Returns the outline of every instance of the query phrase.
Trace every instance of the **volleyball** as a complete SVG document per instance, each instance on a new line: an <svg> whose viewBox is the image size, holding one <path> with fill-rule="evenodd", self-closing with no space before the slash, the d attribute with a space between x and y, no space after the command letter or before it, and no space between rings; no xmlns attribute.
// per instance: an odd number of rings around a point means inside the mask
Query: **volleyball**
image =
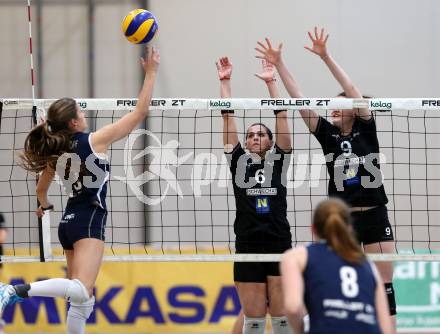
<svg viewBox="0 0 440 334"><path fill-rule="evenodd" d="M157 21L153 14L148 11L144 9L135 9L126 15L123 21L122 26L122 30L124 34L128 41L134 44L142 44L147 43L151 41L155 35L158 29Z"/></svg>

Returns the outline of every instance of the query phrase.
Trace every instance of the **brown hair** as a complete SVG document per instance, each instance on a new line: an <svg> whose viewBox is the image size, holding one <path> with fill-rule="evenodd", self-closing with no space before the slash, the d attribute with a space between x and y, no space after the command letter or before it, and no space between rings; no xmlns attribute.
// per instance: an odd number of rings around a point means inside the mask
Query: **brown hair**
<svg viewBox="0 0 440 334"><path fill-rule="evenodd" d="M363 262L365 260L365 256L359 244L353 235L349 227L351 223L349 207L341 200L337 199L331 199L321 202L314 211L313 224L316 233L321 238L325 239L331 248L341 257L348 262L359 263Z"/></svg>
<svg viewBox="0 0 440 334"><path fill-rule="evenodd" d="M25 140L24 149L20 154L21 166L28 171L38 173L44 170L48 166L55 170L57 160L63 153L70 152L70 142L71 132L69 125L70 120L77 118L77 106L76 101L70 98L63 98L52 103L48 110L46 122L36 126L30 131Z"/></svg>
<svg viewBox="0 0 440 334"><path fill-rule="evenodd" d="M249 132L249 128L253 126L258 125L265 128L266 131L270 140L273 140L273 135L271 130L263 123L255 123L251 124L248 128L246 134L246 138Z"/></svg>

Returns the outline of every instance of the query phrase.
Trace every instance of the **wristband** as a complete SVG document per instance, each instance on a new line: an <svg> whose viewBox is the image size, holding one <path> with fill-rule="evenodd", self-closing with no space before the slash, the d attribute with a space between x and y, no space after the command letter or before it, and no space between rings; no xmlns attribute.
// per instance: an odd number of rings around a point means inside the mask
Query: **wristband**
<svg viewBox="0 0 440 334"><path fill-rule="evenodd" d="M219 81L230 80L230 76L229 78L224 77L226 78L222 78L218 80L221 80Z"/></svg>
<svg viewBox="0 0 440 334"><path fill-rule="evenodd" d="M221 110L221 113L222 115L227 114L234 114L234 110Z"/></svg>
<svg viewBox="0 0 440 334"><path fill-rule="evenodd" d="M266 84L272 82L276 81L276 78L273 78L265 81Z"/></svg>
<svg viewBox="0 0 440 334"><path fill-rule="evenodd" d="M275 110L273 111L275 116L276 115L279 114L277 113L288 111L284 109L280 110Z"/></svg>
<svg viewBox="0 0 440 334"><path fill-rule="evenodd" d="M52 205L50 205L47 207L40 206L43 211L53 210L54 208L54 206Z"/></svg>

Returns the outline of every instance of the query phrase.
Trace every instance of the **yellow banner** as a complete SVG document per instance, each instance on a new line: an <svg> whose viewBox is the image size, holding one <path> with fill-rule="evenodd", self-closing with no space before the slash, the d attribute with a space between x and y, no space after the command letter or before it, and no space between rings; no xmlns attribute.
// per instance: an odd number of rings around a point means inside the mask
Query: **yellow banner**
<svg viewBox="0 0 440 334"><path fill-rule="evenodd" d="M239 300L233 284L233 272L232 263L104 263L97 280L95 293L96 299L95 309L88 322L87 333L107 333L152 332L156 333L177 332L229 332L240 309ZM7 324L6 332L64 332L67 306L65 301L60 298L34 297L6 308L3 317ZM33 263L31 264L5 264L1 274L1 281L15 284L34 281L48 278L65 277L65 263Z"/></svg>

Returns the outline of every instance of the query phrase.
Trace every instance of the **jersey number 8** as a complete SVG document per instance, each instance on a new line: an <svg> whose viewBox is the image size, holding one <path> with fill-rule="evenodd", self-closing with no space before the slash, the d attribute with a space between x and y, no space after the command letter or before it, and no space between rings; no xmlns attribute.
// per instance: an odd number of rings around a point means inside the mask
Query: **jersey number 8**
<svg viewBox="0 0 440 334"><path fill-rule="evenodd" d="M341 282L341 290L344 296L349 298L353 298L357 296L359 292L359 286L357 282L357 274L355 270L351 267L347 266L344 266L340 268L340 273L339 271Z"/></svg>

